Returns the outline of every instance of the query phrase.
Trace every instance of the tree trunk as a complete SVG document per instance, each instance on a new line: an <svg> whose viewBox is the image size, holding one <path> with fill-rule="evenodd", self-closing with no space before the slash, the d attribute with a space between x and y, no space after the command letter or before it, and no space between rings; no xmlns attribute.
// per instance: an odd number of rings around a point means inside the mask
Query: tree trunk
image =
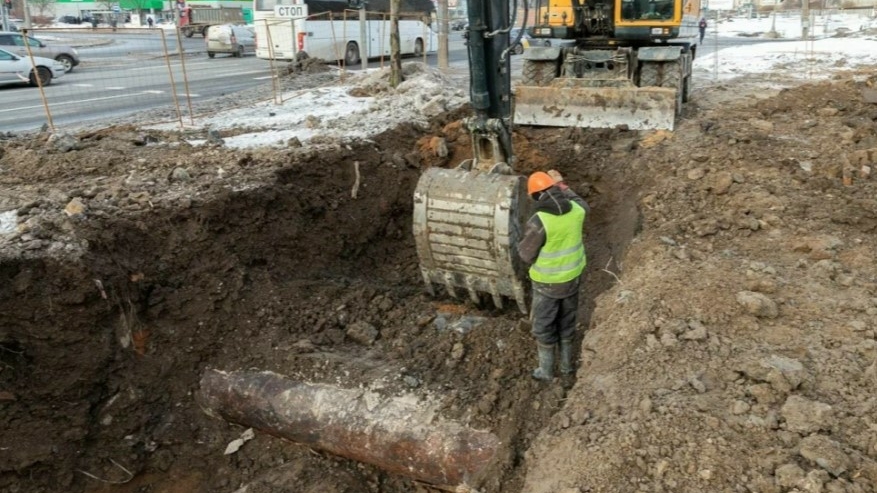
<svg viewBox="0 0 877 493"><path fill-rule="evenodd" d="M390 85L395 88L403 81L401 66L401 51L399 31L399 15L401 0L390 0L390 41L391 55L390 64L391 68L390 81Z"/></svg>
<svg viewBox="0 0 877 493"><path fill-rule="evenodd" d="M449 33L449 11L448 0L438 0L438 11L439 17L438 22L439 26L438 43L438 65L440 70L447 70L449 67L449 47L448 43Z"/></svg>

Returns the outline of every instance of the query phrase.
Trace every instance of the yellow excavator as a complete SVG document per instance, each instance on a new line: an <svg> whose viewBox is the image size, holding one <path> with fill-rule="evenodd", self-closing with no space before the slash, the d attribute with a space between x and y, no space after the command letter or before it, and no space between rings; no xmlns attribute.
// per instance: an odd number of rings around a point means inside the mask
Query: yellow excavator
<svg viewBox="0 0 877 493"><path fill-rule="evenodd" d="M468 0L469 23L467 40L470 69L470 101L475 114L463 122L471 135L473 158L453 169L431 168L423 173L415 190L413 228L423 279L432 294L436 285L443 285L453 297L465 292L477 304L488 294L500 308L506 299L514 300L521 311L527 313L526 267L519 259L516 246L530 211L522 177L515 174L511 140L512 124L546 126L645 129L673 129L675 119L691 90L691 65L696 47L700 0L536 0L534 25L525 27L532 37L559 39L561 44L526 49L521 81L512 95L510 53L521 39L509 40L519 10L516 0ZM530 0L521 0L524 19L528 19Z"/></svg>
<svg viewBox="0 0 877 493"><path fill-rule="evenodd" d="M562 39L560 46L533 47L525 52L522 76L515 94L515 124L530 125L612 128L625 125L629 129L673 129L676 116L688 100L691 89L692 62L697 48L698 22L701 12L699 0L537 0L534 23L529 33L536 38Z"/></svg>

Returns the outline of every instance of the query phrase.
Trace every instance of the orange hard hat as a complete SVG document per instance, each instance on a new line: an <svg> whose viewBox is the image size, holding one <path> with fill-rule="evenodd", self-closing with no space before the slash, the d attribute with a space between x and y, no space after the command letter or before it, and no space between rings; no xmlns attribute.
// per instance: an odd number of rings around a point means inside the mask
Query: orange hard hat
<svg viewBox="0 0 877 493"><path fill-rule="evenodd" d="M533 194L537 192L543 191L555 185L555 180L548 175L547 173L539 171L530 175L527 182L528 194Z"/></svg>

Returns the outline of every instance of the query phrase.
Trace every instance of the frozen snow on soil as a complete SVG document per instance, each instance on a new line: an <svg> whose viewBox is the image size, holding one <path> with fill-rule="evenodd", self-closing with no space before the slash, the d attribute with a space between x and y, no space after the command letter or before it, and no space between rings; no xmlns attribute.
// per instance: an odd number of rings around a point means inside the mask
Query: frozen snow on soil
<svg viewBox="0 0 877 493"><path fill-rule="evenodd" d="M802 31L800 12L781 12L776 15L775 24L773 18L767 17L754 19L736 18L720 20L717 26L710 26L707 32L707 38L714 35L714 28L718 31L718 35L723 37L736 36L760 36L770 31L773 25L780 38L789 39L800 39ZM857 32L877 26L877 19L872 19L866 14L858 12L853 14L839 13L813 16L813 25L810 33L816 37L833 36L839 32Z"/></svg>
<svg viewBox="0 0 877 493"><path fill-rule="evenodd" d="M343 140L364 139L405 123L426 128L431 117L465 104L467 100L464 93L449 83L440 72L415 63L402 69L407 76L406 80L393 90L386 82L388 71L379 69L353 75L343 85L304 90L284 95L284 102L278 105L268 101L245 108L233 109L211 117L197 120L198 127L217 131L240 129L241 133L223 138L225 145L234 148L248 148L264 146L286 146L289 139L296 138L305 145L315 137ZM176 124L166 124L150 128L171 129L176 128Z"/></svg>
<svg viewBox="0 0 877 493"><path fill-rule="evenodd" d="M728 48L719 51L718 75L722 80L743 75L779 71L784 76L804 79L824 77L839 69L852 68L858 65L877 64L877 37L872 39L856 38L833 38L813 41L771 42ZM694 65L697 74L704 76L712 75L715 70L715 53L695 60Z"/></svg>
<svg viewBox="0 0 877 493"><path fill-rule="evenodd" d="M800 13L778 13L775 20L769 17L754 19L735 18L720 20L716 26L710 26L703 44L709 47L717 35L722 38L741 36L764 39L763 43L745 44L722 49L715 53L697 57L694 62L695 74L704 77L717 77L721 79L728 79L751 74L767 74L773 72L784 78L812 79L825 77L838 70L854 68L858 65L877 64L877 35L873 34L877 26L877 20L864 13L815 15L811 32L814 38L808 41L799 40L802 34ZM780 39L767 39L764 34L770 31L774 24Z"/></svg>
<svg viewBox="0 0 877 493"><path fill-rule="evenodd" d="M16 232L17 220L18 215L16 210L13 210L0 213L0 234L10 234Z"/></svg>

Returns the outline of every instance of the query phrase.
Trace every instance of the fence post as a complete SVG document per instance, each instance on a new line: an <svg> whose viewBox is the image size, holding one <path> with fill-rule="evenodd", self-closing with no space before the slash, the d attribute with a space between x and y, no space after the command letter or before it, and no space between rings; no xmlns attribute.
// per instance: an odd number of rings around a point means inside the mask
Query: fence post
<svg viewBox="0 0 877 493"><path fill-rule="evenodd" d="M190 117L190 124L194 125L194 118L192 105L190 92L187 75L185 61L185 55L182 44L181 38L177 35L177 44L185 90L186 91L187 105Z"/></svg>
<svg viewBox="0 0 877 493"><path fill-rule="evenodd" d="M53 134L55 130L51 113L45 93L40 74L32 53L30 43L25 43L25 46L32 69L33 76L37 83L47 120L48 126ZM28 33L28 29L22 29L22 34L26 40Z"/></svg>
<svg viewBox="0 0 877 493"><path fill-rule="evenodd" d="M169 57L167 42L164 29L160 29L161 36L166 64L171 84L172 93L174 106L178 117L178 120L181 130L184 126L181 111L179 105L172 68ZM181 31L177 26L176 31L177 37L181 36Z"/></svg>
<svg viewBox="0 0 877 493"><path fill-rule="evenodd" d="M266 36L268 40L269 61L270 71L271 72L272 90L275 104L282 104L282 99L279 100L278 81L278 76L275 71L274 58L275 60L274 47L271 32L271 27L268 22L268 19L263 19L265 26ZM293 37L293 42L295 42L295 37ZM290 22L294 25L293 21ZM294 33L294 27L293 29L293 35Z"/></svg>

